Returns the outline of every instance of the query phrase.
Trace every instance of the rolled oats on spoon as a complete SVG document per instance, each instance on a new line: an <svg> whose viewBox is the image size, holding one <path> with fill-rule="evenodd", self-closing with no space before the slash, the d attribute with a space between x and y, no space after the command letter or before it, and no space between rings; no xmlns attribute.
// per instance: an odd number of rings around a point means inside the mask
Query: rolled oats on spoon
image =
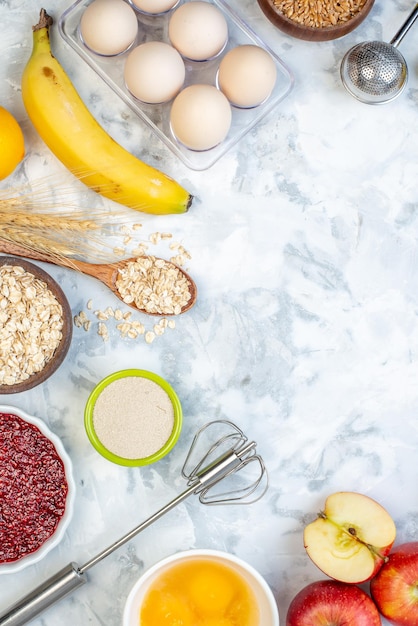
<svg viewBox="0 0 418 626"><path fill-rule="evenodd" d="M197 288L191 277L182 269L171 261L167 261L151 256L132 258L105 264L95 264L39 252L11 242L0 240L0 251L14 255L51 263L77 270L96 278L108 286L115 295L126 304L144 313L151 315L178 315L187 311L194 305L197 295Z"/></svg>

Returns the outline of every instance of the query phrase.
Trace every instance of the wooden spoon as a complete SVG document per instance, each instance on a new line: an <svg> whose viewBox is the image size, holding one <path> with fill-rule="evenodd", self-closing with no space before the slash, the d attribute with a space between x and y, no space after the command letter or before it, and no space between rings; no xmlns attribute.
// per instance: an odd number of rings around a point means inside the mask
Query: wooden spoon
<svg viewBox="0 0 418 626"><path fill-rule="evenodd" d="M78 260L57 256L51 253L40 252L15 243L0 238L0 252L20 257L25 257L29 259L41 261L76 270L93 277L99 280L107 286L119 299L124 301L116 285L119 270L126 268L127 265L135 261L138 257L129 258L119 261L113 263L99 264L90 263ZM197 288L192 278L181 268L169 261L164 261L174 267L182 273L187 280L191 297L187 303L181 308L181 314L187 311L196 303L197 293ZM174 313L159 313L149 312L144 309L140 308L134 303L124 303L145 314L163 316L174 315Z"/></svg>

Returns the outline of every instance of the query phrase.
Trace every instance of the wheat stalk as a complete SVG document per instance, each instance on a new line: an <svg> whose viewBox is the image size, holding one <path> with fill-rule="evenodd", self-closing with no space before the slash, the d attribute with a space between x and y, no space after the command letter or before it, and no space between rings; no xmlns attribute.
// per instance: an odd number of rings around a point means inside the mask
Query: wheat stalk
<svg viewBox="0 0 418 626"><path fill-rule="evenodd" d="M74 206L73 201L66 201L66 192L61 187L59 203L53 198L49 187L42 184L28 191L24 189L11 196L9 192L0 190L0 238L24 246L29 249L54 255L58 258L77 257L93 259L97 261L114 260L116 247L110 238L116 234L116 229L134 219L122 208L112 208L112 212L91 208L86 209Z"/></svg>

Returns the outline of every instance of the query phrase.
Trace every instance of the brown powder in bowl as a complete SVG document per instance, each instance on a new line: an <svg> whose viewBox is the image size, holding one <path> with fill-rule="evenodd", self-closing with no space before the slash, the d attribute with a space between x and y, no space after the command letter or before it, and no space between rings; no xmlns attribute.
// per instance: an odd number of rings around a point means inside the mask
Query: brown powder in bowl
<svg viewBox="0 0 418 626"><path fill-rule="evenodd" d="M129 376L112 381L101 393L95 403L93 411L93 426L97 436L104 447L117 456L127 459L141 459L152 455L162 448L169 438L173 430L174 424L174 408L169 396L158 384L149 379L135 376Z"/></svg>

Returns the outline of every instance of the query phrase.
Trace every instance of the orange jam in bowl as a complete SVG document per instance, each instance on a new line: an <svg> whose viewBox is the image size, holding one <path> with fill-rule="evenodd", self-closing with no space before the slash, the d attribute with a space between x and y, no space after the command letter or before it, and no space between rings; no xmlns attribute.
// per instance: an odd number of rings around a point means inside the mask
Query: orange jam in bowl
<svg viewBox="0 0 418 626"><path fill-rule="evenodd" d="M159 562L142 575L129 594L124 613L123 626L279 626L278 609L273 595L267 584L257 571L243 561L228 553L214 550L191 550L173 555Z"/></svg>

